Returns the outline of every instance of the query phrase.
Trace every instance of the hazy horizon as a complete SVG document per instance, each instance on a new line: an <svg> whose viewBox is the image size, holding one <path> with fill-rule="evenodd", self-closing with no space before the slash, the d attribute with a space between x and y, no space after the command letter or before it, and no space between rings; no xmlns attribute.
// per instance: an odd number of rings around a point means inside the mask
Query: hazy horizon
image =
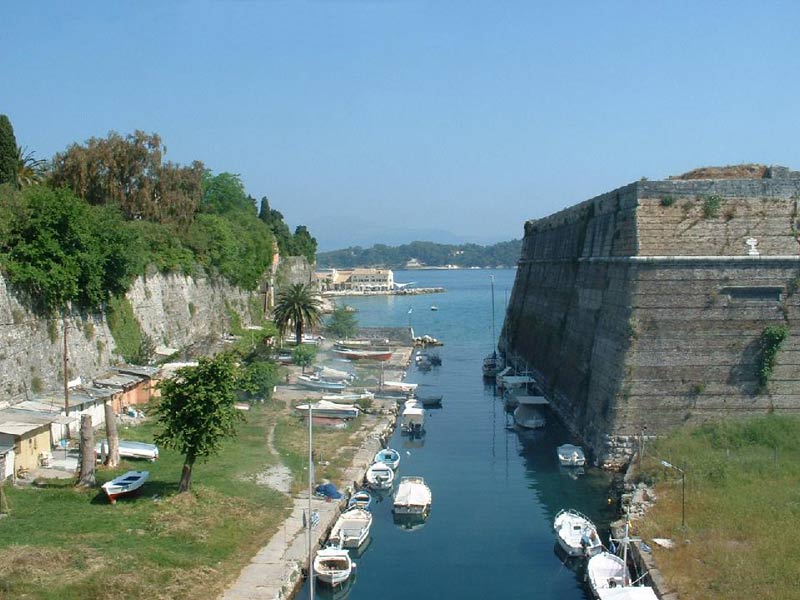
<svg viewBox="0 0 800 600"><path fill-rule="evenodd" d="M800 55L795 27L800 6L793 2L728 3L724 12L716 3L574 3L554 5L520 3L357 2L80 3L9 3L0 10L4 25L0 63L6 76L0 111L10 117L19 144L47 159L76 141L139 129L160 134L169 151L165 159L184 164L200 159L213 172L240 173L247 192L281 210L291 227L306 224L323 249L425 241L492 243L522 237L524 221L540 217L642 178L660 179L702 166L753 162L800 167L796 142L800 128L796 107Z"/></svg>

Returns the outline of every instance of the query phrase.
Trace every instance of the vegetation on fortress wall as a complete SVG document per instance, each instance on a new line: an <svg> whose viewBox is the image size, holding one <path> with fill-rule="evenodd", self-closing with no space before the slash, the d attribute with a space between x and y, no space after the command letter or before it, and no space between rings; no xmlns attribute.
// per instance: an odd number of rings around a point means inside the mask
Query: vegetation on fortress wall
<svg viewBox="0 0 800 600"><path fill-rule="evenodd" d="M263 199L261 219L254 199L247 194L239 175L228 173L213 174L197 160L187 167L164 161L165 149L159 136L138 131L125 136L112 132L105 138L92 138L83 144L72 144L63 152L56 154L41 177L18 177L0 186L0 269L14 286L30 295L37 309L51 314L71 306L83 309L98 309L111 298L125 293L134 278L153 266L161 271L194 274L199 270L224 277L233 285L250 290L256 289L272 262L274 239L288 251L295 251L313 259L317 242L302 225L291 236L280 212L271 209ZM0 115L0 122L8 124L0 133L11 131L8 148L16 144L7 117ZM17 153L17 167L31 167Z"/></svg>
<svg viewBox="0 0 800 600"><path fill-rule="evenodd" d="M378 244L370 248L352 247L318 254L317 258L318 266L324 268L380 267L396 269L402 269L410 259L416 259L424 265L433 267L451 265L462 267L513 267L520 260L522 240L513 240L488 246L474 244L452 245L418 241L395 247Z"/></svg>

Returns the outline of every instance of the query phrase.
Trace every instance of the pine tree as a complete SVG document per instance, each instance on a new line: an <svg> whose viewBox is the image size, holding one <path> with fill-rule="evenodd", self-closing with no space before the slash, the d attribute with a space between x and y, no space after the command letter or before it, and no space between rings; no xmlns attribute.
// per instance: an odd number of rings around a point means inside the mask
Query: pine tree
<svg viewBox="0 0 800 600"><path fill-rule="evenodd" d="M11 122L6 115L0 114L0 184L9 183L16 185L17 181L18 161L18 149Z"/></svg>

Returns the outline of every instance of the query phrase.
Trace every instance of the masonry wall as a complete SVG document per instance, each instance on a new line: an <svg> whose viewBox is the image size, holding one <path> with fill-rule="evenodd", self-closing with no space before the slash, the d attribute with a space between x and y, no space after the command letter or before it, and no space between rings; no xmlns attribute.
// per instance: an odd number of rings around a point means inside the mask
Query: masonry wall
<svg viewBox="0 0 800 600"><path fill-rule="evenodd" d="M37 391L60 389L63 384L63 357L64 327L66 323L70 379L80 376L85 382L105 371L108 367L122 361L115 351L115 343L103 314L71 313L65 320L60 317L46 318L31 312L27 300L8 287L6 281L0 276L0 401L16 402L36 395ZM251 293L208 278L195 278L171 274L155 274L136 280L127 296L144 333L150 336L156 345L182 348L220 337L229 330L229 311L238 313L243 324L249 324L254 303L250 301Z"/></svg>
<svg viewBox="0 0 800 600"><path fill-rule="evenodd" d="M797 199L800 195L800 180L725 180L637 182L526 225L523 251L500 343L501 350L520 368L528 368L538 375L554 409L574 433L582 437L598 461L609 466L619 465L633 452L639 435L660 435L682 424L739 415L800 410L800 391L796 382L800 348L797 342L798 295L794 292L800 280L800 247L797 241ZM790 329L767 393L758 391L758 340L765 326L781 324ZM759 256L747 254L755 246Z"/></svg>

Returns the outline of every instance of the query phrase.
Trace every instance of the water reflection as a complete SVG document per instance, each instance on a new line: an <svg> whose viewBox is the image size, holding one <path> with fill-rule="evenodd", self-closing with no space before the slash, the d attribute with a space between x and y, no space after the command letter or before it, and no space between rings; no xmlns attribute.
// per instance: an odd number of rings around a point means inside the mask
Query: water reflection
<svg viewBox="0 0 800 600"><path fill-rule="evenodd" d="M356 583L357 577L357 570L345 582L340 585L335 586L331 586L317 580L315 586L316 596L321 599L326 600L343 600L349 597L352 590Z"/></svg>
<svg viewBox="0 0 800 600"><path fill-rule="evenodd" d="M410 531L418 530L424 526L427 520L426 516L413 514L393 514L393 521L396 526L403 530Z"/></svg>

